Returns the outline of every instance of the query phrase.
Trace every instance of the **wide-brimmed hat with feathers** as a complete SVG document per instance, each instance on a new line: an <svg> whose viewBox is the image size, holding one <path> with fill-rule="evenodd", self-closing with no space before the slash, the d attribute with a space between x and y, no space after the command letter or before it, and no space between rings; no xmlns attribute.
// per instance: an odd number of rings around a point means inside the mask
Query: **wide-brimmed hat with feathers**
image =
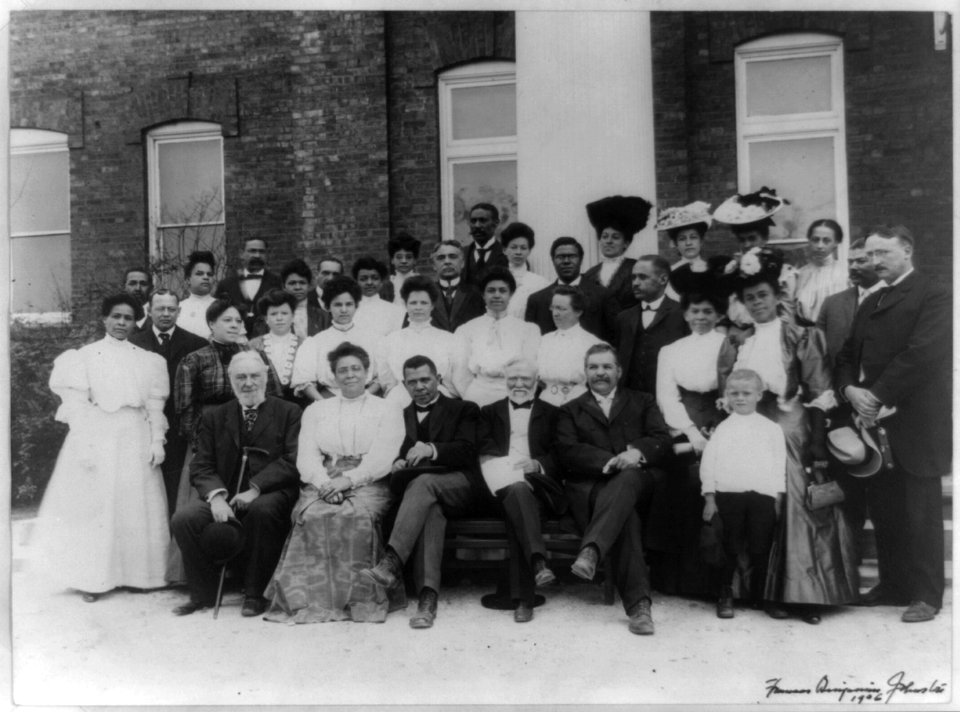
<svg viewBox="0 0 960 712"><path fill-rule="evenodd" d="M710 213L710 204L704 201L696 201L683 206L666 208L659 213L656 229L660 231L670 231L703 223L708 229L713 219Z"/></svg>
<svg viewBox="0 0 960 712"><path fill-rule="evenodd" d="M740 226L767 221L771 221L772 216L784 206L790 204L787 200L776 195L776 190L764 186L759 190L752 193L734 195L723 202L713 213L713 217L716 221L729 225L735 225Z"/></svg>

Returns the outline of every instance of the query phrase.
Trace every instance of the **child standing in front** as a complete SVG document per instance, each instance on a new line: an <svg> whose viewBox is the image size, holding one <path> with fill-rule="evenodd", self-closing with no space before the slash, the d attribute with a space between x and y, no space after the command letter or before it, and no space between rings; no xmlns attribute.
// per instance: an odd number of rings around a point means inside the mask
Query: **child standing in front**
<svg viewBox="0 0 960 712"><path fill-rule="evenodd" d="M770 554L777 520L781 512L785 489L786 447L782 428L755 411L763 392L763 382L753 370L741 369L732 372L727 380L724 396L731 415L718 425L703 451L700 468L701 488L705 501L703 519L708 522L718 513L722 525L725 562L721 571L721 592L717 607L717 617L734 618L732 584L740 551L746 549L752 564L751 597L756 604L762 601ZM775 606L769 605L765 609L774 618Z"/></svg>

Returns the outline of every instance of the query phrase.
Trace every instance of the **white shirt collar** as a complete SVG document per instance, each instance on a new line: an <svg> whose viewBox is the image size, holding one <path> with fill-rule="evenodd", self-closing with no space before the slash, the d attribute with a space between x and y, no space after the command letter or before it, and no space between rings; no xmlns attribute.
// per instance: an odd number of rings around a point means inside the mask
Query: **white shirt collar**
<svg viewBox="0 0 960 712"><path fill-rule="evenodd" d="M658 299L652 302L641 302L642 307L647 308L648 307L655 311L659 309L665 298L665 294L662 294Z"/></svg>
<svg viewBox="0 0 960 712"><path fill-rule="evenodd" d="M612 402L616 395L617 391L617 387L614 387L607 396L603 396L591 390L591 393L598 403L606 401Z"/></svg>
<svg viewBox="0 0 960 712"><path fill-rule="evenodd" d="M456 288L459 286L461 279L459 275L453 279L448 281L442 279L438 279L438 282L442 289Z"/></svg>
<svg viewBox="0 0 960 712"><path fill-rule="evenodd" d="M252 272L244 267L243 272L243 276L248 276L262 279L266 269L262 269L256 272Z"/></svg>
<svg viewBox="0 0 960 712"><path fill-rule="evenodd" d="M563 282L558 278L555 283L555 286L559 286L563 285L575 287L580 285L582 274L579 274L574 280L568 283Z"/></svg>
<svg viewBox="0 0 960 712"><path fill-rule="evenodd" d="M473 246L475 250L481 250L479 249L487 250L491 249L495 242L496 238L495 236L491 236L488 241L481 245L475 241Z"/></svg>
<svg viewBox="0 0 960 712"><path fill-rule="evenodd" d="M152 323L152 327L155 337L159 340L160 333L165 333L172 337L172 333L176 325L170 327L167 331L162 331L158 329L155 323Z"/></svg>
<svg viewBox="0 0 960 712"><path fill-rule="evenodd" d="M897 285L900 283L914 271L912 267L899 277L893 282L888 285L892 287Z"/></svg>
<svg viewBox="0 0 960 712"><path fill-rule="evenodd" d="M861 286L857 285L858 295L858 299L861 301L868 296L885 287L886 283L882 280L878 280L875 284L868 288L864 288Z"/></svg>

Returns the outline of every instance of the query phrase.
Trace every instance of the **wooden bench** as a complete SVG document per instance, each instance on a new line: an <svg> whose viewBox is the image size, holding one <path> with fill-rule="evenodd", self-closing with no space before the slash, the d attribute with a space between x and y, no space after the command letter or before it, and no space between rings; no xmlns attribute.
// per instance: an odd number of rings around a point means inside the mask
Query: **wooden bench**
<svg viewBox="0 0 960 712"><path fill-rule="evenodd" d="M491 569L504 567L508 557L521 555L518 550L513 552L507 537L505 524L502 520L493 518L453 519L447 522L444 549L444 569ZM551 564L560 560L572 561L579 553L581 538L571 518L544 520L541 526L548 555L548 560ZM615 591L612 576L604 572L602 565L597 576L604 576L602 581L604 602L610 606L615 602ZM456 551L489 552L499 553L498 557L477 558L457 557Z"/></svg>

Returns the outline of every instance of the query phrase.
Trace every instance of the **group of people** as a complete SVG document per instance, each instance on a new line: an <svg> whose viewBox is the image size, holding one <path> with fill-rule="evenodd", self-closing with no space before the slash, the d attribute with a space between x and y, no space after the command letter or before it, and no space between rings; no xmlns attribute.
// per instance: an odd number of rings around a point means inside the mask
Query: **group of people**
<svg viewBox="0 0 960 712"><path fill-rule="evenodd" d="M712 214L704 201L662 211L658 221L681 257L674 265L660 255L624 256L633 238L647 223L653 206L640 197L610 196L586 206L599 243L600 263L583 272L584 249L575 237L559 237L550 245L554 282L528 269L535 231L520 222L500 227L497 208L484 202L470 209L471 246L440 240L429 255L435 278L416 274L421 242L404 233L389 241L390 269L375 257L358 258L347 277L338 258L320 260L317 279L304 260L291 260L278 275L266 269L267 244L257 238L244 241L241 270L214 286L215 261L211 253L192 253L185 269L188 296L152 288L148 271L129 270L124 293L103 300L104 339L57 357L50 383L63 402L56 418L71 426L40 512L41 561L90 602L119 585L145 589L186 582L191 598L174 611L181 616L216 604L224 566L236 569L244 592L242 615L289 622L379 621L406 604L405 568L419 602L409 625L428 629L436 620L446 520L467 517L501 517L511 542L507 599L517 622L531 621L540 590L557 580L541 529L543 518L570 515L583 539L570 572L591 581L601 566L616 586L634 634L652 635L651 590L715 598L719 618L734 617L737 597L772 616L819 623L824 605L905 605L904 622L932 620L943 603L942 477L951 467L951 308L949 295L913 270L914 237L902 226L878 226L848 246L847 269L836 258L844 233L835 220L817 220L808 228L809 263L795 270L768 241L775 213L787 202L765 188L725 200ZM876 532L880 583L859 595L857 535L869 516ZM728 225L741 244L739 254L704 258L701 250L713 220Z"/></svg>

